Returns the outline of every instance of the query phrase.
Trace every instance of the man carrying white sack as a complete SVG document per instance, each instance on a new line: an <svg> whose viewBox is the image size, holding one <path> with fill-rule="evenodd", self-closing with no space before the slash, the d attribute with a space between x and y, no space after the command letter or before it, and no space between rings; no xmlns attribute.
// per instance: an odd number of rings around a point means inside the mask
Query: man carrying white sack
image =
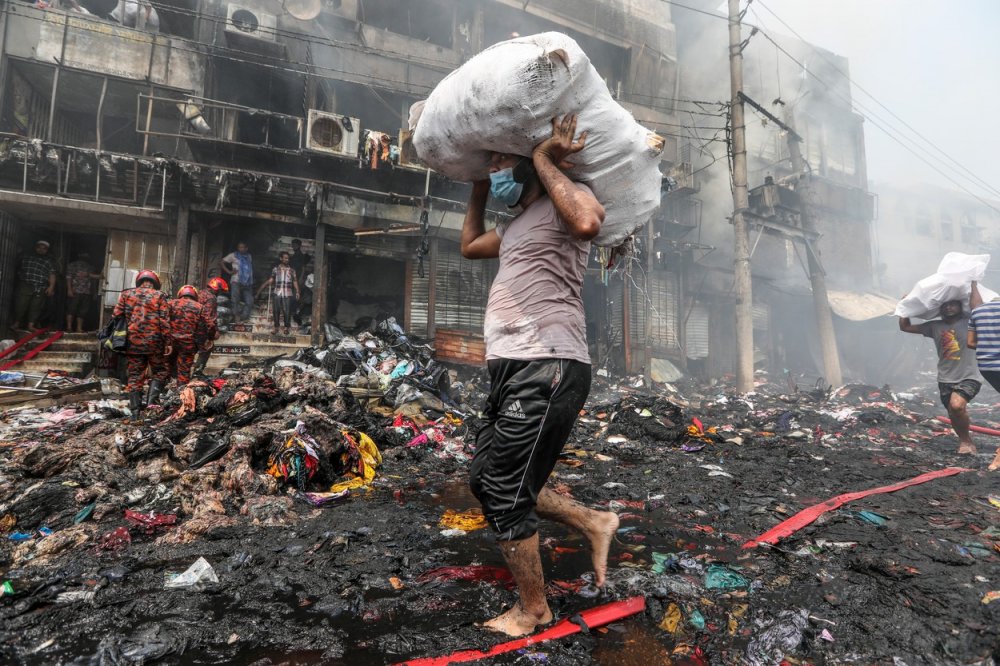
<svg viewBox="0 0 1000 666"><path fill-rule="evenodd" d="M485 517L497 533L499 546L517 584L520 598L511 609L484 624L487 628L514 636L527 634L554 619L545 597L537 530L538 516L560 522L582 533L590 541L596 586L604 587L609 547L619 523L617 514L592 510L544 487L589 392L591 373L581 292L591 241L599 232L605 211L588 187L571 181L560 169L572 166L564 160L584 147L586 132L575 142L576 116L553 119L553 135L536 146L530 159L515 155L493 154L490 179L474 182L461 237L462 256L471 259L500 258L500 269L491 287L484 328L491 387L485 410L486 423L477 438L477 448L470 472L470 487L481 503ZM489 194L508 206L521 208L515 219L486 232L484 215Z"/></svg>
<svg viewBox="0 0 1000 666"><path fill-rule="evenodd" d="M976 449L969 431L970 421L966 406L978 393L981 387L977 365L975 350L968 347L968 333L969 315L963 311L962 301L952 300L942 304L940 308L941 318L921 324L913 324L908 317L899 317L899 327L901 331L923 335L933 339L938 353L938 384L941 401L947 410L954 431L959 439L959 454L975 455ZM970 312L974 304L970 302ZM978 293L973 289L973 295Z"/></svg>
<svg viewBox="0 0 1000 666"><path fill-rule="evenodd" d="M968 325L967 346L975 351L980 374L994 389L1000 391L1000 297L984 304L977 283L973 281L970 298L970 306L971 312ZM991 472L1000 468L1000 447L998 447L992 461L988 467Z"/></svg>

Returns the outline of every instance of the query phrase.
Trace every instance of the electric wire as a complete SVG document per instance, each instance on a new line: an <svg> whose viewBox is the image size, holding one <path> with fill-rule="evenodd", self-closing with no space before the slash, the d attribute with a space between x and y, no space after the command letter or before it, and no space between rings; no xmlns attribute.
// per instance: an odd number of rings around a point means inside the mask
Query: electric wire
<svg viewBox="0 0 1000 666"><path fill-rule="evenodd" d="M808 46L828 64L851 84L923 141L933 148L941 155L963 171L980 185L1000 197L1000 190L991 185L942 149L880 101L871 93L851 78L847 72L840 68L836 62L826 56L821 50L816 48L764 3L758 0L758 4L801 41Z"/></svg>
<svg viewBox="0 0 1000 666"><path fill-rule="evenodd" d="M861 115L873 125L902 147L912 154L938 174L987 207L1000 214L1000 208L970 189L937 166L924 154L922 154L906 143L895 134L873 117L862 113ZM760 34L773 44L787 57L799 66L808 75L813 78L846 103L850 104L851 100L846 98L829 84L809 69L800 61L791 54L766 33L760 29ZM862 105L858 104L862 109L867 110Z"/></svg>

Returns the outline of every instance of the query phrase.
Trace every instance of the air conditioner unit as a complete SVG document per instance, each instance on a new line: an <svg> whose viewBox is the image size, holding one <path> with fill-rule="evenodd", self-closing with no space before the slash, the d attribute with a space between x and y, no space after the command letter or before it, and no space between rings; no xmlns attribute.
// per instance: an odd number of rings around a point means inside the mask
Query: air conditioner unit
<svg viewBox="0 0 1000 666"><path fill-rule="evenodd" d="M426 168L421 162L417 153L413 145L413 132L408 129L400 129L398 136L399 158L398 166L422 169Z"/></svg>
<svg viewBox="0 0 1000 666"><path fill-rule="evenodd" d="M358 155L359 140L361 132L360 120L314 109L310 109L308 115L306 142L306 148L313 151L354 157Z"/></svg>
<svg viewBox="0 0 1000 666"><path fill-rule="evenodd" d="M241 38L246 37L271 42L275 41L277 22L277 16L236 4L227 4L227 18L225 28L227 34Z"/></svg>

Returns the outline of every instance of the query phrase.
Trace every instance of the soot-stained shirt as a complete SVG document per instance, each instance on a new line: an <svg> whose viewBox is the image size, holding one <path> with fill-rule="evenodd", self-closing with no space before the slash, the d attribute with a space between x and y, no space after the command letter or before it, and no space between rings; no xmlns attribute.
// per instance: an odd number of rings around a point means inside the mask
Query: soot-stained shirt
<svg viewBox="0 0 1000 666"><path fill-rule="evenodd" d="M963 314L956 321L949 323L939 320L923 323L923 335L934 340L938 353L938 381L942 383L956 383L968 379L979 380L975 351L967 347L967 335L969 318L968 314Z"/></svg>
<svg viewBox="0 0 1000 666"><path fill-rule="evenodd" d="M499 253L500 269L491 287L484 324L487 359L537 360L542 359L567 359L590 363L587 341L582 289L590 246L589 242L574 238L558 215L554 204L548 196L543 196L512 220L496 228L501 240Z"/></svg>

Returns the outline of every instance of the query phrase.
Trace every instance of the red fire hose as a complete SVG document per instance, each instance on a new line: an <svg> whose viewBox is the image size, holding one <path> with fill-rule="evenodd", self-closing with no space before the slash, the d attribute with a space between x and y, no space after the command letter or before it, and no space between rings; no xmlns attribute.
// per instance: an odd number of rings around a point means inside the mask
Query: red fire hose
<svg viewBox="0 0 1000 666"><path fill-rule="evenodd" d="M806 508L788 519L780 523L760 536L743 544L742 548L746 549L753 548L762 543L767 544L773 544L783 538L787 537L815 521L819 516L827 512L838 508L844 504L875 494L889 493L940 478L954 475L971 470L963 468L949 467L920 475L916 477L887 486L879 487L863 491L841 494L819 504Z"/></svg>
<svg viewBox="0 0 1000 666"><path fill-rule="evenodd" d="M58 331L50 337L27 353L24 357L10 360L0 366L0 371L4 371L19 364L23 361L32 359L45 349L58 340L64 335L63 331ZM27 337L21 341L26 341L31 338Z"/></svg>
<svg viewBox="0 0 1000 666"><path fill-rule="evenodd" d="M23 337L10 347L0 352L0 359L1 359L9 355L36 337L48 331L48 328L38 329Z"/></svg>
<svg viewBox="0 0 1000 666"><path fill-rule="evenodd" d="M551 640L562 638L579 632L585 627L589 629L599 627L644 611L646 606L644 597L638 596L583 611L578 615L571 618L565 618L546 630L536 634L496 645L486 650L468 650L455 652L449 655L414 659L396 664L395 666L444 666L451 664L475 661L499 655Z"/></svg>
<svg viewBox="0 0 1000 666"><path fill-rule="evenodd" d="M973 432L995 436L1000 436L1000 429L989 428L981 426L970 425L969 430ZM937 420L948 425L952 425L952 421L948 417L938 416Z"/></svg>

